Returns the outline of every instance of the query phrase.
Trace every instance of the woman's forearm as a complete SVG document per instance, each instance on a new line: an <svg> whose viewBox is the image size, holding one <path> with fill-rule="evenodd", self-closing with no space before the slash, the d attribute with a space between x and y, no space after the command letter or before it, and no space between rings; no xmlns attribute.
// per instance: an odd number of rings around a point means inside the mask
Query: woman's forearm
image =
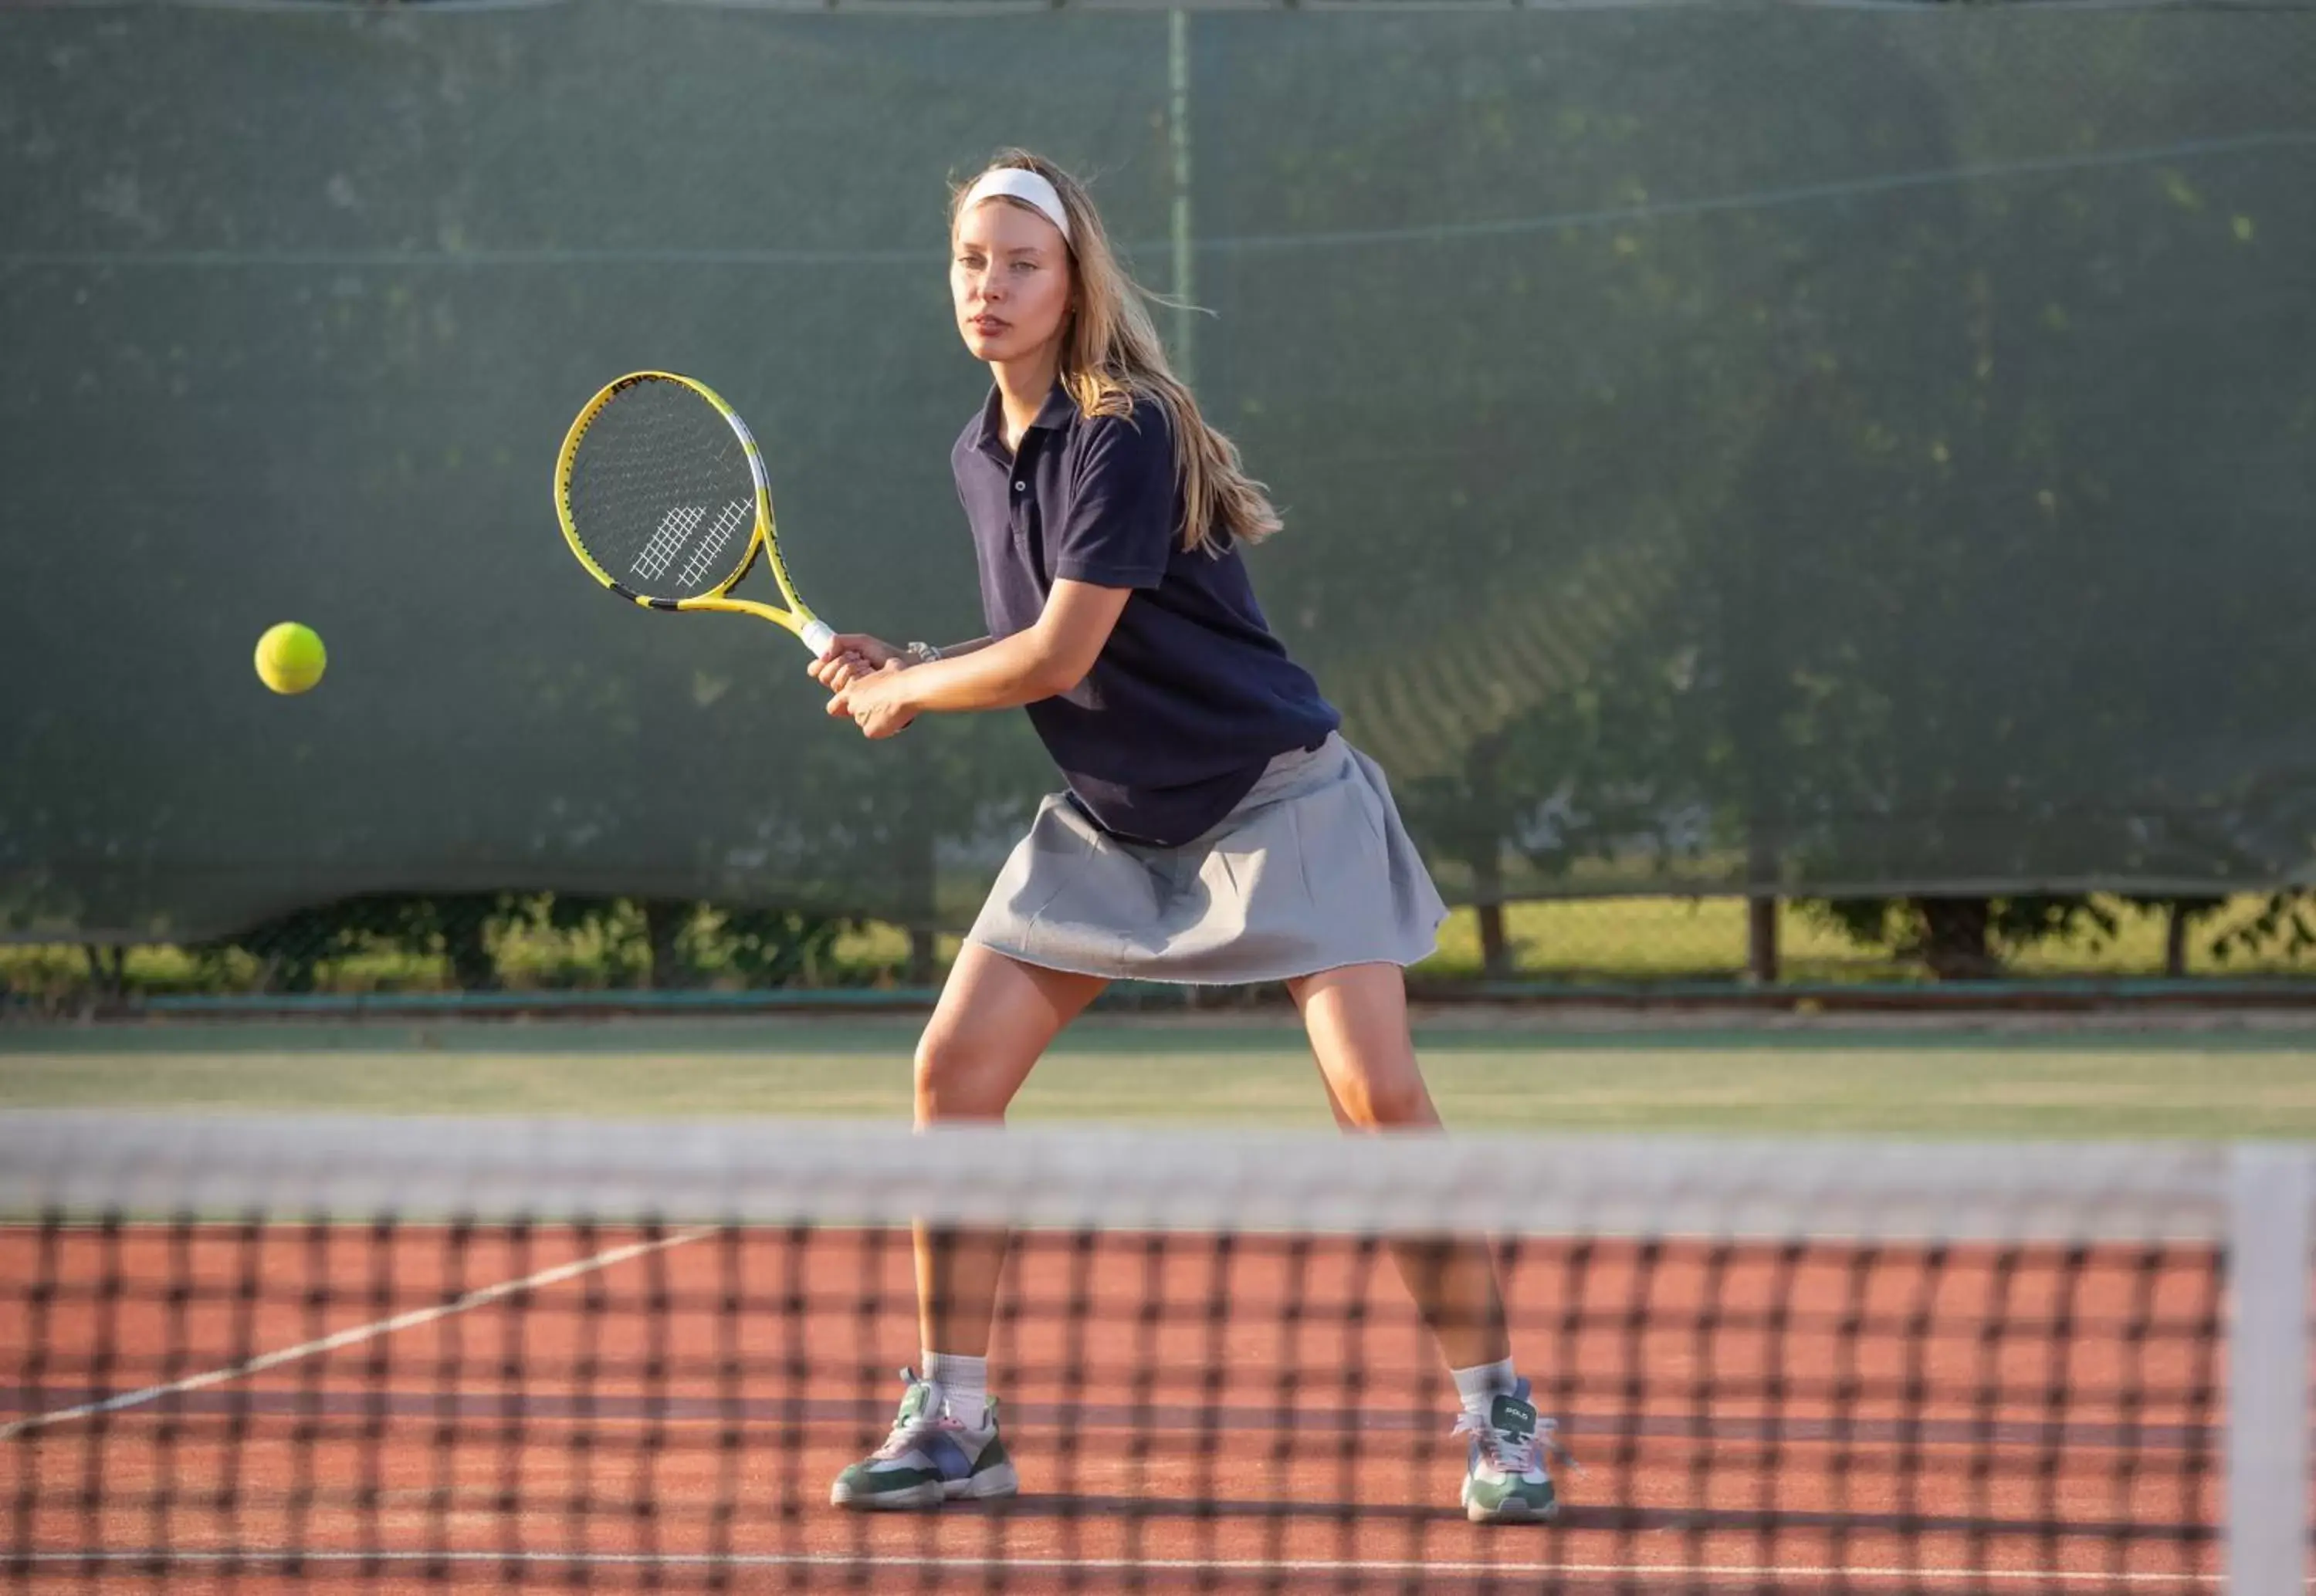
<svg viewBox="0 0 2316 1596"><path fill-rule="evenodd" d="M1013 707L1047 698L1072 684L1059 681L1051 649L1036 629L1001 639L984 638L943 651L942 658L905 669L895 685L905 708L918 712L959 712Z"/></svg>

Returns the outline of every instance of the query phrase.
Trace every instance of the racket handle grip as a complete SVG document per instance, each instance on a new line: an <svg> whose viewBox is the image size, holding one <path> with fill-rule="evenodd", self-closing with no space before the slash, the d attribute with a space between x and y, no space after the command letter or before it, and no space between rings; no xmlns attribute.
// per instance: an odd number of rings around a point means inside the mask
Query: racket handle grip
<svg viewBox="0 0 2316 1596"><path fill-rule="evenodd" d="M832 627L815 618L804 622L798 634L803 643L816 657L825 652L835 635Z"/></svg>

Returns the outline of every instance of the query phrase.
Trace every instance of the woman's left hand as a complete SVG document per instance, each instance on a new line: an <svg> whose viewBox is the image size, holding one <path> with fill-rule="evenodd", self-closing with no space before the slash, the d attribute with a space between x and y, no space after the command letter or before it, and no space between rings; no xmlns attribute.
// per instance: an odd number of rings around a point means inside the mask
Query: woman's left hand
<svg viewBox="0 0 2316 1596"><path fill-rule="evenodd" d="M905 668L896 660L888 661L875 671L856 677L830 699L826 712L833 717L850 716L866 737L874 740L894 736L913 722L916 711L904 706L898 679Z"/></svg>

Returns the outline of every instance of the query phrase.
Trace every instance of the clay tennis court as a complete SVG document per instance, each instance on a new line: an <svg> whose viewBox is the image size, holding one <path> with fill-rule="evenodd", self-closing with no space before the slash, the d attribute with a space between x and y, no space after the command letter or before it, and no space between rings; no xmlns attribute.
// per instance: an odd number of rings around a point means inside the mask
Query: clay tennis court
<svg viewBox="0 0 2316 1596"><path fill-rule="evenodd" d="M827 1506L828 1482L880 1438L918 1345L907 1232L272 1224L14 1228L0 1232L0 1368L9 1396L0 1487L20 1586L176 1588L726 1583L739 1588L1746 1590L2208 1591L2216 1583L2220 1285L2214 1255L2198 1246L1997 1249L1528 1241L1503 1253L1518 1354L1583 1468L1560 1471L1565 1512L1554 1527L1471 1527L1454 1505L1464 1458L1449 1388L1384 1246L1336 1238L1030 1235L1018 1238L993 1362L1025 1490L1014 1503L923 1515L857 1516ZM111 1412L68 1416L81 1404L139 1392Z"/></svg>

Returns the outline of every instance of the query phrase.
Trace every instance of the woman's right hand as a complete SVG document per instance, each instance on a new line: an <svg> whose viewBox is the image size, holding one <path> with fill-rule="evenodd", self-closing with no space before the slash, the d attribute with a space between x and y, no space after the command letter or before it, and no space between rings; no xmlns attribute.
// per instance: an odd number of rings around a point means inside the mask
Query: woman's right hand
<svg viewBox="0 0 2316 1596"><path fill-rule="evenodd" d="M836 634L823 654L807 668L814 679L833 693L842 690L854 680L875 672L888 661L897 659L906 664L910 659L905 651L866 634Z"/></svg>

